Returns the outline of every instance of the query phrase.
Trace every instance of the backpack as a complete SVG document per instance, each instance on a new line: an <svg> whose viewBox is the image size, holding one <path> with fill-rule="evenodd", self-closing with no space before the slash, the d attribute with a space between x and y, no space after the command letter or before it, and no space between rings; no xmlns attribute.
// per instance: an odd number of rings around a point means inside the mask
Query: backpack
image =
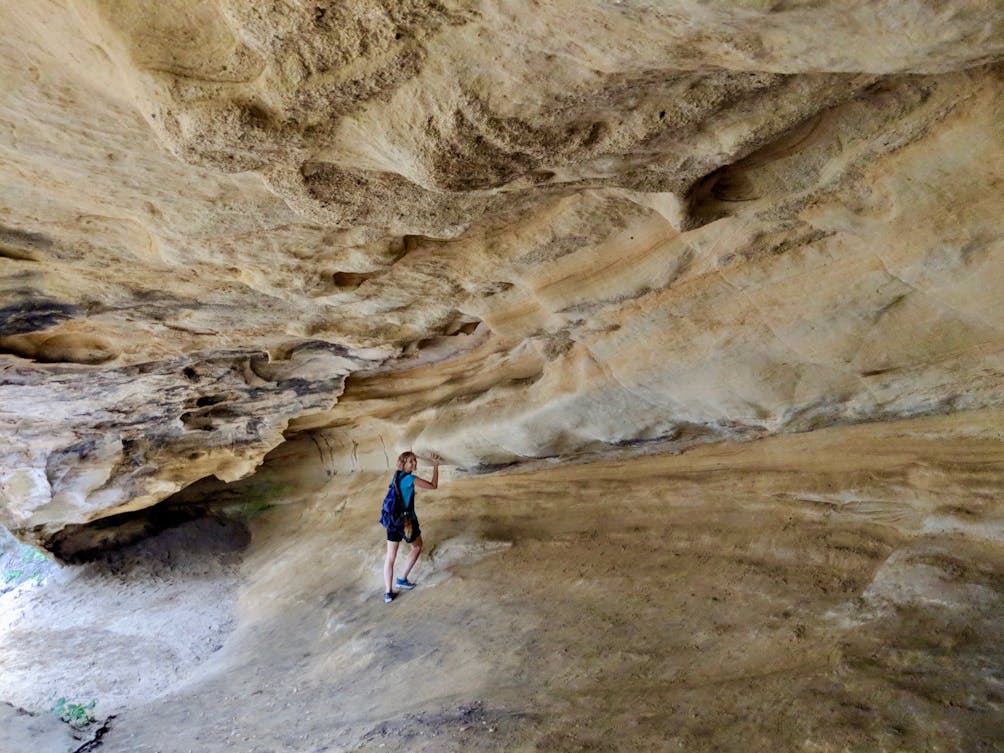
<svg viewBox="0 0 1004 753"><path fill-rule="evenodd" d="M383 527L401 529L404 525L404 501L398 484L401 471L396 471L383 501L381 514L379 522Z"/></svg>

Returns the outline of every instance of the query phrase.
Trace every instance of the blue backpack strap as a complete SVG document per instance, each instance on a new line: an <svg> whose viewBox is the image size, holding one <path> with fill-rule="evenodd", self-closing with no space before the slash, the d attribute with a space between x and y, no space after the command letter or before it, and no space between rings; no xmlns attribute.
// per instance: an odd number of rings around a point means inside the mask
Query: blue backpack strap
<svg viewBox="0 0 1004 753"><path fill-rule="evenodd" d="M404 503L403 494L400 487L400 481L403 471L397 470L394 475L393 484L402 508L404 507Z"/></svg>
<svg viewBox="0 0 1004 753"><path fill-rule="evenodd" d="M389 486L382 506L380 522L384 527L396 526L398 522L405 514L403 495L400 489L399 483L401 471L396 471L391 484Z"/></svg>

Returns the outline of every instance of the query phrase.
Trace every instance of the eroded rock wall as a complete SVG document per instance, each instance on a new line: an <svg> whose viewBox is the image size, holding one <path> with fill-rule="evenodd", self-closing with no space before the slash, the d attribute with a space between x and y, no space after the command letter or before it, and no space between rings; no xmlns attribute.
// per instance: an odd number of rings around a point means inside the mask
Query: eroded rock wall
<svg viewBox="0 0 1004 753"><path fill-rule="evenodd" d="M438 449L452 465L472 469L536 459L612 455L647 446L670 451L717 439L749 439L828 426L968 411L985 416L1003 403L1004 249L999 192L1004 176L1002 81L1004 11L986 3L452 2L127 2L120 0L45 0L1 8L0 261L0 510L4 524L45 545L61 528L152 504L207 474L233 480L250 472L286 435L321 430L333 471L383 469L400 448Z"/></svg>
<svg viewBox="0 0 1004 753"><path fill-rule="evenodd" d="M1004 481L998 413L980 418L968 413L852 426L699 447L683 454L554 466L451 480L417 497L426 547L411 576L419 585L387 605L382 600L383 532L375 520L387 473L340 474L324 481L324 464L311 439L286 444L267 470L314 492L244 522L201 519L175 528L0 595L0 698L43 714L54 692L78 702L96 701L94 715L110 727L99 749L115 753L343 750L376 751L581 752L769 750L785 753L902 750L984 751L1001 749L1004 588L1001 487ZM34 716L0 728L0 746L13 733L10 749L49 752ZM30 722L31 745L17 735Z"/></svg>

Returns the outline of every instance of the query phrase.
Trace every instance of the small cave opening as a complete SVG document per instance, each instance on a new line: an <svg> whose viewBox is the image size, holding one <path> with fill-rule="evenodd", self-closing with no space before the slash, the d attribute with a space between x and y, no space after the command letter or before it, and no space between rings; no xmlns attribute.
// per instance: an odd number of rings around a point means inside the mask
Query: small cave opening
<svg viewBox="0 0 1004 753"><path fill-rule="evenodd" d="M449 328L446 333L448 336L465 335L469 335L473 334L481 323L480 320L471 320L467 321L464 321Z"/></svg>
<svg viewBox="0 0 1004 753"><path fill-rule="evenodd" d="M185 541L186 553L198 548L204 556L217 557L242 551L251 541L250 523L271 508L295 502L323 485L331 476L330 457L317 456L318 441L308 434L289 438L270 451L254 473L236 481L224 482L212 474L201 478L152 506L139 510L121 513L83 524L68 525L47 538L40 530L28 536L64 564L78 564L112 557L127 548L158 537L168 531L185 527L188 531L172 538ZM147 547L154 557L163 555L168 543ZM194 449L187 456L196 460L204 454Z"/></svg>
<svg viewBox="0 0 1004 753"><path fill-rule="evenodd" d="M196 407L209 407L224 402L229 399L227 395L205 395L198 398L195 403Z"/></svg>
<svg viewBox="0 0 1004 753"><path fill-rule="evenodd" d="M210 476L197 481L151 507L109 516L89 523L66 526L42 544L56 559L66 564L80 564L105 558L141 541L154 538L166 531L197 522L189 533L189 548L195 547L207 554L217 555L244 550L252 538L246 520L261 507L242 502L228 491L228 484Z"/></svg>
<svg viewBox="0 0 1004 753"><path fill-rule="evenodd" d="M456 337L462 335L467 336L473 334L481 328L482 331L486 330L486 326L480 318L458 311L454 311L449 321L440 331L439 336L452 337Z"/></svg>
<svg viewBox="0 0 1004 753"><path fill-rule="evenodd" d="M473 316L457 313L450 321L435 333L409 343L404 347L403 354L406 358L412 358L421 354L425 357L444 358L475 346L491 333L483 321Z"/></svg>
<svg viewBox="0 0 1004 753"><path fill-rule="evenodd" d="M714 171L697 181L687 192L686 199L689 221L688 228L699 227L735 213L735 205L759 199L752 182L739 165L728 165Z"/></svg>
<svg viewBox="0 0 1004 753"><path fill-rule="evenodd" d="M335 288L351 290L358 288L367 280L374 276L373 272L365 273L361 273L338 271L331 274L331 280Z"/></svg>
<svg viewBox="0 0 1004 753"><path fill-rule="evenodd" d="M190 411L181 414L180 419L187 429L197 431L202 431L211 432L217 430L211 416L201 414Z"/></svg>

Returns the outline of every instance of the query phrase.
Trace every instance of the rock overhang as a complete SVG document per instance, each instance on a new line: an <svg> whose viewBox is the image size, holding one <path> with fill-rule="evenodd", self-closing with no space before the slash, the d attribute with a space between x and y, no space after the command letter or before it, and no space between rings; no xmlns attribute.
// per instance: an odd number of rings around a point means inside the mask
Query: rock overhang
<svg viewBox="0 0 1004 753"><path fill-rule="evenodd" d="M0 331L5 523L43 543L60 528L150 505L210 473L229 481L250 473L286 435L324 431L344 470L384 468L396 446L435 446L461 467L482 468L539 458L614 454L646 442L676 450L718 439L747 439L829 425L993 408L1002 404L1001 215L993 187L1004 179L1001 121L1002 14L979 4L826 4L617 3L484 4L358 3L281 8L242 2L149 4L79 0L58 11L46 4L6 9L3 181L8 200L0 213Z"/></svg>

